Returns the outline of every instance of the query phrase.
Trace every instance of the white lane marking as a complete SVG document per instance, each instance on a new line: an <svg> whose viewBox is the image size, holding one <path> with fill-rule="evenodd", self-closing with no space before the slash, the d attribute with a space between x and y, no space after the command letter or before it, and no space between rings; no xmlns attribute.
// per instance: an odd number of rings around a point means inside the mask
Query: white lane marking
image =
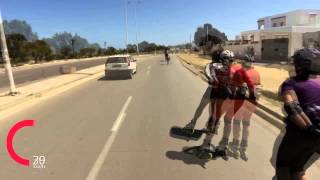
<svg viewBox="0 0 320 180"><path fill-rule="evenodd" d="M151 71L151 66L150 64L147 68L147 73L145 74L149 75Z"/></svg>
<svg viewBox="0 0 320 180"><path fill-rule="evenodd" d="M116 137L119 129L126 115L126 113L125 112L129 105L132 99L132 96L130 96L127 100L125 104L119 114L117 119L114 123L112 127L111 132L112 132L110 136L106 142L103 148L96 161L86 179L87 180L94 180L96 179L101 168L107 156Z"/></svg>

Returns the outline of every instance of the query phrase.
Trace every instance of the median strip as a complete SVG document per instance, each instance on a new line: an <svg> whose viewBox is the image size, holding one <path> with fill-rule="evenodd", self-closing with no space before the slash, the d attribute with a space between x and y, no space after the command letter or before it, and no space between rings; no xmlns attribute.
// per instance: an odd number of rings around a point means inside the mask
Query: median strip
<svg viewBox="0 0 320 180"><path fill-rule="evenodd" d="M95 78L101 77L104 73L104 65L94 67L75 72L74 74L62 75L50 78L21 87L17 90L21 93L16 96L8 96L4 93L0 94L0 117L4 118L4 116L8 116L16 112L32 105L37 102L31 100L43 100L52 96L63 92L81 84Z"/></svg>

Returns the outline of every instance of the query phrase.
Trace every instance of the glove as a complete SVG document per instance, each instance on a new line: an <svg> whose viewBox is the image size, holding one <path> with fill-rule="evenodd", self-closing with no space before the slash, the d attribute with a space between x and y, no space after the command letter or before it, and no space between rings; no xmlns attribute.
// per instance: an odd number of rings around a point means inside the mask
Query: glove
<svg viewBox="0 0 320 180"><path fill-rule="evenodd" d="M236 99L249 99L250 97L250 92L248 87L246 83L243 83L242 86L239 86L235 88L235 95L234 95Z"/></svg>
<svg viewBox="0 0 320 180"><path fill-rule="evenodd" d="M307 131L312 134L317 136L320 137L320 129L313 125L312 125L308 127L307 126Z"/></svg>
<svg viewBox="0 0 320 180"><path fill-rule="evenodd" d="M249 93L249 100L256 101L256 99L257 99L254 91L250 90Z"/></svg>

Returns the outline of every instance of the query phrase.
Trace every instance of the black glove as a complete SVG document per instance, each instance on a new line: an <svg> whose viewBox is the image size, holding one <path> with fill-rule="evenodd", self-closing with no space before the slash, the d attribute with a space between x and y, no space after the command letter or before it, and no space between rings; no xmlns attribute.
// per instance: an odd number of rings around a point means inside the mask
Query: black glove
<svg viewBox="0 0 320 180"><path fill-rule="evenodd" d="M237 99L246 99L246 94L248 89L245 87L236 87L235 90L234 98Z"/></svg>
<svg viewBox="0 0 320 180"><path fill-rule="evenodd" d="M313 125L308 127L307 126L307 131L312 134L320 137L320 129L317 127Z"/></svg>
<svg viewBox="0 0 320 180"><path fill-rule="evenodd" d="M256 101L257 98L256 97L254 91L250 90L249 93L249 100Z"/></svg>

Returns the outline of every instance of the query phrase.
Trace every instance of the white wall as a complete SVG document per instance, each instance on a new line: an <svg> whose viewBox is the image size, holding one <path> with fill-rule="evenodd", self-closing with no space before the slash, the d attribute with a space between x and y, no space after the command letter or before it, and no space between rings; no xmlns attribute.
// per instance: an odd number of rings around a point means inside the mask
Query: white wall
<svg viewBox="0 0 320 180"><path fill-rule="evenodd" d="M234 45L227 45L223 48L226 49L233 51L235 54L236 55L245 55L247 51L247 50L249 47L253 47L255 51L255 58L259 60L260 58L261 60L261 43L257 43L259 44L250 44Z"/></svg>

